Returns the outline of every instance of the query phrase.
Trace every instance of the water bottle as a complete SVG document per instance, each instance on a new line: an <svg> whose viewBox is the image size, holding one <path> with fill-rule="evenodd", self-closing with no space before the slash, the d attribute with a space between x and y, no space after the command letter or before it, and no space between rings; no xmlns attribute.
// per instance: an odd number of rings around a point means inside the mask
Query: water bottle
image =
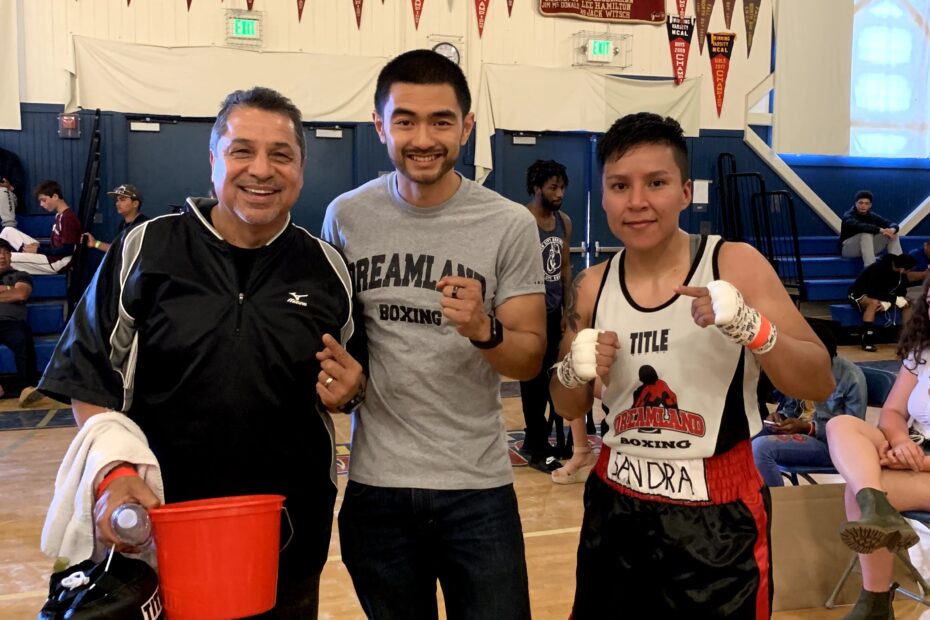
<svg viewBox="0 0 930 620"><path fill-rule="evenodd" d="M111 525L119 541L124 544L134 546L144 546L151 538L151 522L148 514L144 507L136 503L126 503L117 507L111 515Z"/></svg>

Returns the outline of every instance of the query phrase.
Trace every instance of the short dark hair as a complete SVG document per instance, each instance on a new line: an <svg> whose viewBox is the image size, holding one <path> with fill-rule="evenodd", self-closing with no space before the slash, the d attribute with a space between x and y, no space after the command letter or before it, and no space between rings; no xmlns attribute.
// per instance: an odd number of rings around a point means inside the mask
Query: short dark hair
<svg viewBox="0 0 930 620"><path fill-rule="evenodd" d="M221 105L211 132L210 141L210 150L214 151L219 140L226 131L228 118L234 108L239 106L255 108L266 111L280 113L290 118L294 126L295 136L300 149L301 162L306 161L306 147L303 130L301 112L291 100L275 90L260 86L256 86L248 90L237 90L229 94Z"/></svg>
<svg viewBox="0 0 930 620"><path fill-rule="evenodd" d="M6 239L0 238L0 251L6 251L11 253L14 252L13 246L9 243Z"/></svg>
<svg viewBox="0 0 930 620"><path fill-rule="evenodd" d="M421 85L434 85L447 84L452 86L464 117L471 110L471 97L466 78L460 67L449 59L431 50L419 49L409 51L394 58L383 67L377 79L374 101L376 111L382 116L392 85L396 83L405 83Z"/></svg>
<svg viewBox="0 0 930 620"><path fill-rule="evenodd" d="M827 351L832 360L837 354L837 338L834 329L823 323L816 323L811 325L812 329L817 337L820 339Z"/></svg>
<svg viewBox="0 0 930 620"><path fill-rule="evenodd" d="M54 180L44 180L33 189L33 195L37 198L41 195L52 197L52 196L57 195L60 199L64 196L60 184Z"/></svg>
<svg viewBox="0 0 930 620"><path fill-rule="evenodd" d="M566 187L569 182L566 167L555 160L537 160L527 169L527 190L528 194L533 195L536 188L542 188L549 179L555 177L561 180Z"/></svg>
<svg viewBox="0 0 930 620"><path fill-rule="evenodd" d="M916 266L916 258L908 254L894 255L896 254L890 254L890 260L893 266L897 268L912 269Z"/></svg>
<svg viewBox="0 0 930 620"><path fill-rule="evenodd" d="M871 191L867 190L861 190L856 193L856 197L855 199L857 203L861 199L867 199L871 202L873 202L873 195Z"/></svg>
<svg viewBox="0 0 930 620"><path fill-rule="evenodd" d="M628 115L616 120L599 143L597 154L599 163L603 167L607 161L621 158L631 149L642 144L658 144L667 145L672 148L676 163L680 169L683 181L690 178L688 158L688 149L681 126L675 119L648 112L642 112Z"/></svg>

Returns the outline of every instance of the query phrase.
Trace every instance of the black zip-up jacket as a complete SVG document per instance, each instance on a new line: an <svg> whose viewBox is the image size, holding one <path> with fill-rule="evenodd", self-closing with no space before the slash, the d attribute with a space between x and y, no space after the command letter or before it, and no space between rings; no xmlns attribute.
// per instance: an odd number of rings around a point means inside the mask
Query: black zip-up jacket
<svg viewBox="0 0 930 620"><path fill-rule="evenodd" d="M210 223L210 210L216 202L189 198L190 211L151 219L116 238L70 320L38 387L45 393L64 400L72 398L124 412L142 427L160 464L167 502L212 497L264 493L283 493L296 532L290 547L311 566L325 562L335 493L334 446L330 416L322 410L314 390L321 367L314 354L323 349L321 338L327 332L340 341L366 367L367 361L363 324L353 301L351 280L343 259L336 249L289 222L267 245L255 250L247 284L240 288L230 248Z"/></svg>
<svg viewBox="0 0 930 620"><path fill-rule="evenodd" d="M871 298L894 303L897 296L906 297L908 281L905 273L900 273L893 270L893 264L890 256L886 255L878 261L867 267L863 271L857 278L849 290L849 296L853 300L865 295Z"/></svg>
<svg viewBox="0 0 930 620"><path fill-rule="evenodd" d="M870 210L863 214L859 212L855 206L854 206L844 213L841 225L840 238L839 242L842 246L843 241L859 233L879 234L882 228L893 228L897 233L899 229L899 225L886 219Z"/></svg>

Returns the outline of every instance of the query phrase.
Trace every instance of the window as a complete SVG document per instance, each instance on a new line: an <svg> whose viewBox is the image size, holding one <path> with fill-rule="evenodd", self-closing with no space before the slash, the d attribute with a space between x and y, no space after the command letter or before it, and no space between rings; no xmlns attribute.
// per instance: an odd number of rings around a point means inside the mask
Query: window
<svg viewBox="0 0 930 620"><path fill-rule="evenodd" d="M930 0L856 0L853 36L850 148L850 155L871 157L930 158L930 98L927 93L930 79Z"/></svg>

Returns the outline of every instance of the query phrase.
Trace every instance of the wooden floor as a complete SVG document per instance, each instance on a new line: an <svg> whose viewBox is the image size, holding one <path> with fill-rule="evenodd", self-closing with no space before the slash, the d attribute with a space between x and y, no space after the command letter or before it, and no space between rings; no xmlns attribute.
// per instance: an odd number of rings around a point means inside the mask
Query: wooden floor
<svg viewBox="0 0 930 620"><path fill-rule="evenodd" d="M45 600L51 563L39 550L39 536L59 463L75 432L75 428L0 431L0 596L0 620L32 619ZM575 550L582 513L582 484L563 486L552 484L549 477L527 467L515 468L516 486L525 536L533 617L539 620L565 620L568 616L574 589ZM355 620L365 618L358 605L347 571L340 560L338 534L335 529L321 585L321 619ZM840 618L848 612L848 608L816 609L775 613L776 620L816 620ZM898 620L930 619L930 612L921 617L926 608L906 600L895 603ZM507 398L505 402L505 421L508 429L523 428L519 398ZM893 353L887 345L879 353L867 354L855 349L842 350L844 355L855 360L892 359ZM345 417L337 421L337 442L348 441L348 426ZM336 509L338 513L346 480L340 476ZM35 409L46 409L52 404L46 400L36 405ZM15 405L15 401L1 401L7 409ZM0 411L0 416L19 415L12 411Z"/></svg>

